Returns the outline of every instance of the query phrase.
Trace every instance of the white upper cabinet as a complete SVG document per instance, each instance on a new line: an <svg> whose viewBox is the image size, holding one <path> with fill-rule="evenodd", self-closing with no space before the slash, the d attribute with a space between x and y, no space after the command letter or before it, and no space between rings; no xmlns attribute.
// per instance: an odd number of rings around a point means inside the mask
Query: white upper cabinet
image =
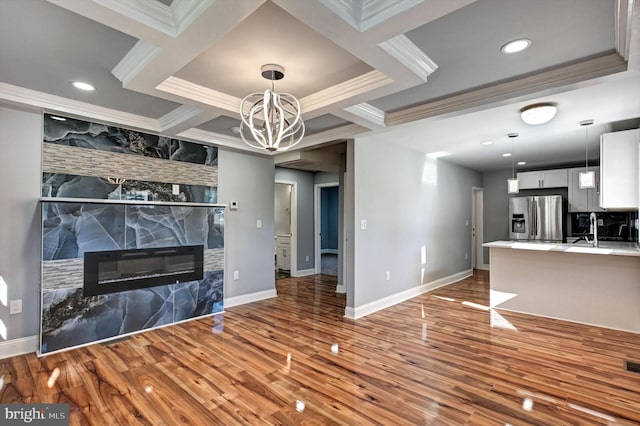
<svg viewBox="0 0 640 426"><path fill-rule="evenodd" d="M639 149L640 129L601 134L600 142L600 177L601 181L600 206L606 209L634 209L639 207Z"/></svg>
<svg viewBox="0 0 640 426"><path fill-rule="evenodd" d="M564 187L568 186L568 169L556 169L554 170L547 170L524 172L518 173L517 177L519 181L519 189L525 189L552 188Z"/></svg>
<svg viewBox="0 0 640 426"><path fill-rule="evenodd" d="M589 167L589 170L595 172L596 182L596 188L581 189L579 186L579 174L585 171L585 167L568 169L569 184L568 191L568 212L583 212L604 211L599 205L600 189L600 184L599 167Z"/></svg>

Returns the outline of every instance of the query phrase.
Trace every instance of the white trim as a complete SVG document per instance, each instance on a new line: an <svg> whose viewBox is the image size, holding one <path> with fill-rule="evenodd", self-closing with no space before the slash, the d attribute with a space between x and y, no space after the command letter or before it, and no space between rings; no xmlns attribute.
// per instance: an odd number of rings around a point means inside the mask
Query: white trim
<svg viewBox="0 0 640 426"><path fill-rule="evenodd" d="M347 307L345 310L345 317L351 319L358 319L373 313L387 308L433 290L459 281L473 275L473 270L469 269L455 274L450 275L410 289L385 297L355 308Z"/></svg>
<svg viewBox="0 0 640 426"><path fill-rule="evenodd" d="M484 207L484 188L474 186L472 189L472 214L471 223L472 241L471 254L472 252L471 265L472 268L481 269L484 264L483 232L484 224L484 219L483 215ZM475 228L475 236L473 236L474 230Z"/></svg>
<svg viewBox="0 0 640 426"><path fill-rule="evenodd" d="M338 255L339 253L340 252L336 249L321 249L320 252L320 254L333 254Z"/></svg>
<svg viewBox="0 0 640 426"><path fill-rule="evenodd" d="M225 309L233 307L272 298L277 297L277 293L275 289L271 289L269 290L261 291L242 295L238 296L230 297L224 299L224 305Z"/></svg>
<svg viewBox="0 0 640 426"><path fill-rule="evenodd" d="M629 53L631 42L631 35L633 16L633 0L616 0L615 19L615 47L617 52L627 61L629 60Z"/></svg>
<svg viewBox="0 0 640 426"><path fill-rule="evenodd" d="M438 65L420 49L404 34L400 34L377 45L384 50L419 77L426 82L429 75L437 69Z"/></svg>
<svg viewBox="0 0 640 426"><path fill-rule="evenodd" d="M339 187L339 182L330 182L326 183L314 184L314 273L317 274L321 273L321 240L320 236L321 226L321 189L325 187Z"/></svg>
<svg viewBox="0 0 640 426"><path fill-rule="evenodd" d="M342 293L342 294L346 293L346 286L341 284L338 284L336 288L336 293Z"/></svg>
<svg viewBox="0 0 640 426"><path fill-rule="evenodd" d="M175 26L171 8L157 1L145 0L139 0L134 2L123 0L92 0L96 3L117 13L127 17L155 30L174 37L179 35Z"/></svg>
<svg viewBox="0 0 640 426"><path fill-rule="evenodd" d="M111 73L123 83L123 87L126 87L130 80L137 76L140 73L159 55L162 50L161 48L149 42L140 39L128 52L112 70Z"/></svg>
<svg viewBox="0 0 640 426"><path fill-rule="evenodd" d="M292 269L291 276L294 277L301 277L308 276L316 274L315 270L313 269L298 270L296 271Z"/></svg>
<svg viewBox="0 0 640 426"><path fill-rule="evenodd" d="M25 354L37 352L38 350L38 344L39 340L38 335L29 336L0 342L0 359L2 359Z"/></svg>
<svg viewBox="0 0 640 426"><path fill-rule="evenodd" d="M166 132L166 130L179 125L184 122L192 118L197 116L205 111L199 108L186 105L182 105L164 115L158 119L158 122L162 133Z"/></svg>
<svg viewBox="0 0 640 426"><path fill-rule="evenodd" d="M483 264L476 267L476 269L489 271L490 269L490 265L485 263L483 263Z"/></svg>
<svg viewBox="0 0 640 426"><path fill-rule="evenodd" d="M373 70L362 75L319 91L300 99L301 109L303 113L307 113L347 100L393 83L393 80L379 71ZM239 103L236 110L239 110Z"/></svg>
<svg viewBox="0 0 640 426"><path fill-rule="evenodd" d="M240 110L241 99L191 82L174 76L170 76L162 82L156 86L156 89L168 93L201 103L219 108L234 113L234 117L238 115Z"/></svg>
<svg viewBox="0 0 640 426"><path fill-rule="evenodd" d="M321 0L322 3L347 23L359 32L363 32L423 2L425 0L380 0L372 1L326 0Z"/></svg>
<svg viewBox="0 0 640 426"><path fill-rule="evenodd" d="M275 183L291 185L292 186L291 195L291 226L290 233L291 231L290 240L290 266L291 276L300 276L298 275L294 275L298 268L297 255L298 244L297 243L297 197L298 182L278 179L275 179ZM274 189L274 198L275 196L275 187Z"/></svg>
<svg viewBox="0 0 640 426"><path fill-rule="evenodd" d="M365 120L374 125L369 128L373 129L382 128L386 127L385 120L386 115L384 111L370 104L366 103L360 103L362 104L353 105L349 107L344 108L344 110Z"/></svg>

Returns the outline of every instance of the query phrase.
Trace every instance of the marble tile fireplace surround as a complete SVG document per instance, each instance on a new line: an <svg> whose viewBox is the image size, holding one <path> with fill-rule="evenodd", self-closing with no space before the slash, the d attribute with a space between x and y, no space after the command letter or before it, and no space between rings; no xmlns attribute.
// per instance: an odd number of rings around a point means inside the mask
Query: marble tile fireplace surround
<svg viewBox="0 0 640 426"><path fill-rule="evenodd" d="M217 205L217 148L69 118L65 122L45 114L43 135L42 264L40 354L43 355L224 311L224 205Z"/></svg>

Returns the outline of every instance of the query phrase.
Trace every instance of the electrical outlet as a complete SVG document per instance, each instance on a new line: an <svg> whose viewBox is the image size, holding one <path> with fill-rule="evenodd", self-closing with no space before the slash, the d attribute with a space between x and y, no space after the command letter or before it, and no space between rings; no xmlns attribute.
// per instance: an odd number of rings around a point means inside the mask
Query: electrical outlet
<svg viewBox="0 0 640 426"><path fill-rule="evenodd" d="M361 230L366 230L368 225L367 220L365 219L361 219Z"/></svg>
<svg viewBox="0 0 640 426"><path fill-rule="evenodd" d="M172 187L172 194L175 195L179 195L180 193L180 185L178 184L173 184Z"/></svg>
<svg viewBox="0 0 640 426"><path fill-rule="evenodd" d="M257 229L261 229L262 227L262 220L258 219L256 223L256 225Z"/></svg>
<svg viewBox="0 0 640 426"><path fill-rule="evenodd" d="M465 260L468 260L469 256L468 253L469 252L465 253Z"/></svg>
<svg viewBox="0 0 640 426"><path fill-rule="evenodd" d="M18 299L10 301L10 315L23 313L22 312L22 299Z"/></svg>
<svg viewBox="0 0 640 426"><path fill-rule="evenodd" d="M233 271L233 278L234 280L238 280L239 278L239 272L240 271L237 270Z"/></svg>
<svg viewBox="0 0 640 426"><path fill-rule="evenodd" d="M387 271L386 274L386 280L389 281L390 279L390 271Z"/></svg>
<svg viewBox="0 0 640 426"><path fill-rule="evenodd" d="M310 258L309 258L308 254L305 258L305 261L308 262Z"/></svg>

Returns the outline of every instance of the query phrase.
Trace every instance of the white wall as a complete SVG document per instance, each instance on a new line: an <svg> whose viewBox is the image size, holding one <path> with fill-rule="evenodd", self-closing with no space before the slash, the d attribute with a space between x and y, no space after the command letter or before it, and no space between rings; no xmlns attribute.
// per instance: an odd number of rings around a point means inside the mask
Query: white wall
<svg viewBox="0 0 640 426"><path fill-rule="evenodd" d="M480 173L444 161L431 159L423 153L393 144L390 140L392 132L358 138L355 142L354 165L355 225L354 308L377 301L437 280L471 270L471 216L472 186L482 186ZM362 219L367 220L367 230L360 229ZM391 279L385 279L388 271Z"/></svg>
<svg viewBox="0 0 640 426"><path fill-rule="evenodd" d="M275 252L274 205L275 177L273 159L233 152L219 148L218 160L219 174L218 202L227 204L231 201L238 201L238 210L225 210L225 298L230 298L257 293L270 291L275 293L275 270L274 256ZM233 280L233 273L236 269L239 273L239 280ZM257 229L257 220L262 220L262 228Z"/></svg>
<svg viewBox="0 0 640 426"><path fill-rule="evenodd" d="M36 335L39 331L40 291L41 225L39 203L41 188L41 162L42 114L0 107L0 144L2 152L0 156L0 181L2 185L0 192L0 273L7 287L7 306L0 302L0 319L6 327L8 340ZM22 299L22 314L9 315L9 300Z"/></svg>

